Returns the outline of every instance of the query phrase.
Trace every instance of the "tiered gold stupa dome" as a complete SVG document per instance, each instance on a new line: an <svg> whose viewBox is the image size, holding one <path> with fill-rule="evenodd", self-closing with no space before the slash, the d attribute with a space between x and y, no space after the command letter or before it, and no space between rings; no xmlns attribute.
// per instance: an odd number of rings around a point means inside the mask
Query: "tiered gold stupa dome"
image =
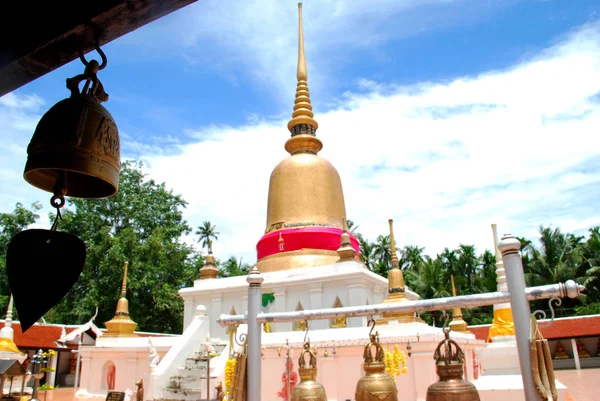
<svg viewBox="0 0 600 401"><path fill-rule="evenodd" d="M124 271L121 290L121 297L118 301L115 316L109 321L105 323L107 331L103 336L110 337L133 337L138 336L134 333L137 323L132 320L129 315L128 301L126 298L127 278L128 262L124 262Z"/></svg>
<svg viewBox="0 0 600 401"><path fill-rule="evenodd" d="M302 4L299 2L299 45L298 50L297 87L292 117L288 124L291 136L284 145L290 156L277 165L271 174L268 199L267 220L265 234L257 244L258 269L262 272L269 272L304 267L311 267L335 263L340 258L337 253L346 213L342 186L339 174L333 165L318 155L323 146L316 134L318 124L313 114L307 82L307 71L304 50L302 14ZM352 247L358 252L359 248L357 239L350 234Z"/></svg>

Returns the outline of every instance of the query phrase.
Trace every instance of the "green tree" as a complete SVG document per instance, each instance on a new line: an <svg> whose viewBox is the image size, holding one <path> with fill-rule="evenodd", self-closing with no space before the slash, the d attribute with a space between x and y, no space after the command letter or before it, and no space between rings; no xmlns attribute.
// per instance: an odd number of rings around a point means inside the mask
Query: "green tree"
<svg viewBox="0 0 600 401"><path fill-rule="evenodd" d="M0 213L0 313L3 317L8 304L10 293L6 271L6 255L9 244L14 236L36 222L39 218L38 212L42 207L39 202L35 202L29 208L25 208L21 203L16 203L13 213Z"/></svg>
<svg viewBox="0 0 600 401"><path fill-rule="evenodd" d="M182 198L166 188L164 183L159 184L145 176L141 170L142 164L138 162L125 162L121 168L119 192L115 196L104 199L69 199L69 210L65 211L59 229L79 236L87 244L87 255L84 269L79 280L63 300L45 316L48 321L64 323L80 323L88 319L98 305L99 312L96 322L101 325L113 317L119 295L124 261L129 261L127 297L129 301L131 318L138 323L138 330L160 332L181 332L182 324L183 303L178 293L179 288L192 285L198 274L197 266L203 262L194 253L193 249L180 240L192 230L182 218L182 210L187 204Z"/></svg>
<svg viewBox="0 0 600 401"><path fill-rule="evenodd" d="M239 261L234 257L232 255L228 260L220 264L219 269L218 277L230 277L247 275L250 270L250 265L243 263L241 257Z"/></svg>
<svg viewBox="0 0 600 401"><path fill-rule="evenodd" d="M404 269L408 269L418 271L424 262L424 258L423 253L425 248L414 245L410 245L405 247L402 251L402 262L401 264Z"/></svg>
<svg viewBox="0 0 600 401"><path fill-rule="evenodd" d="M391 267L391 258L390 239L389 235L379 235L376 242L372 248L373 256L375 260L374 267L374 271L382 276L387 277L387 273Z"/></svg>
<svg viewBox="0 0 600 401"><path fill-rule="evenodd" d="M207 251L210 245L210 241L214 240L218 240L218 236L220 233L216 231L216 226L212 225L210 221L204 221L202 225L196 230L195 234L199 236L198 242L201 242L203 248L207 248Z"/></svg>

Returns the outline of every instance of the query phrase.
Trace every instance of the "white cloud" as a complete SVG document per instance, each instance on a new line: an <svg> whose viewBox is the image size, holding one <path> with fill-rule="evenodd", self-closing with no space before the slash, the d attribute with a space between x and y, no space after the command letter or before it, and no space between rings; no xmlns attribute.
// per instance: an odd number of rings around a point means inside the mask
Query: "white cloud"
<svg viewBox="0 0 600 401"><path fill-rule="evenodd" d="M338 109L315 115L321 125L318 134L325 146L321 154L339 169L344 187L348 216L360 225L360 231L371 239L387 230L387 217L396 219L399 244L419 244L431 253L463 243L474 243L480 250L491 247L490 223L498 223L500 231L510 230L519 235L535 236L539 224L564 225L567 231L582 230L600 222L600 211L592 197L583 205L568 206L600 184L600 171L581 168L596 159L600 143L597 128L600 124L600 103L592 97L600 91L600 45L599 24L585 27L535 58L507 70L459 79L443 84L432 82L388 89L381 83L361 81L373 90L368 94L348 94ZM249 261L265 226L268 178L273 167L286 156L282 146L289 135L283 121L232 128L213 127L202 132L209 140L183 146L177 156L146 156L151 176L165 181L191 203L186 214L191 224L198 225L204 220L211 220L222 233L215 252L222 257L237 253Z"/></svg>
<svg viewBox="0 0 600 401"><path fill-rule="evenodd" d="M517 235L535 237L538 224L560 226L565 231L578 231L600 223L600 212L597 201L600 190L600 138L597 134L600 120L600 24L590 24L535 57L511 68L447 82L424 82L402 87L389 86L384 82L357 79L365 93L347 93L339 101L339 107L324 113L315 110L320 126L317 134L324 143L322 155L336 166L342 178L348 216L358 224L362 233L371 239L387 231L387 218L395 218L398 243L425 246L428 254L463 243L475 244L480 251L492 246L490 223L497 223L501 232L510 231ZM285 127L287 120L273 121L257 116L241 127L212 126L199 129L196 142L184 145L169 140L169 146L180 150L175 155L137 144L136 149L143 154L149 174L158 181L164 181L190 203L184 215L194 228L209 219L222 234L214 247L217 257L241 256L248 262L255 260L255 245L265 229L269 174L278 162L287 156L282 146L289 135ZM44 199L20 178L25 159L24 150L33 130L32 125L40 115L39 103L17 96L0 103L0 126L11 128L2 135L11 146L10 157L0 162L0 172L3 182L0 198L4 209L12 208L16 199ZM294 69L283 68L287 73L273 77L293 87ZM285 38L285 44L277 42L272 46L285 48L286 60L296 58ZM295 25L287 28L291 37L295 37ZM318 72L311 70L310 87L313 81ZM280 23L273 10L272 23ZM279 55L273 58L274 64L281 61Z"/></svg>

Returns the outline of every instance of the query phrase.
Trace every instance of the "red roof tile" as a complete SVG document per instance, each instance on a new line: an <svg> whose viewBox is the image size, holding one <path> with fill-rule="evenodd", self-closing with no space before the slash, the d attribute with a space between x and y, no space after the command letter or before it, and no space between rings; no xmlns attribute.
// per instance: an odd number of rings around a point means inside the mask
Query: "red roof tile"
<svg viewBox="0 0 600 401"><path fill-rule="evenodd" d="M559 318L555 319L552 325L548 327L541 327L541 331L544 338L549 339L571 338L582 337L596 336L600 335L600 315L592 315L588 316L581 316L565 318ZM480 326L469 326L469 330L479 339L486 340L489 332L490 325L482 325ZM548 320L542 320L538 322L543 326Z"/></svg>

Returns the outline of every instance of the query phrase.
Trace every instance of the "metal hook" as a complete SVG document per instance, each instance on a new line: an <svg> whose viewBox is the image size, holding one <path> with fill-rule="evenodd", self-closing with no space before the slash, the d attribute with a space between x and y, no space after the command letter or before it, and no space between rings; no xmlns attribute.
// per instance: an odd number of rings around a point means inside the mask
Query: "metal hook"
<svg viewBox="0 0 600 401"><path fill-rule="evenodd" d="M310 339L308 337L308 333L309 329L308 325L308 321L306 318L304 321L305 330L304 337L304 343L306 344L308 338L308 343L310 343Z"/></svg>
<svg viewBox="0 0 600 401"><path fill-rule="evenodd" d="M375 329L376 323L376 322L372 316L370 316L368 321L367 324L368 327L371 326L371 322L372 324L372 326L369 333L369 337L371 337L374 329Z"/></svg>
<svg viewBox="0 0 600 401"><path fill-rule="evenodd" d="M451 315L447 314L445 310L442 310L442 317L446 318L445 319L444 322L442 326L442 328L446 328L447 327L449 322L450 316Z"/></svg>
<svg viewBox="0 0 600 401"><path fill-rule="evenodd" d="M99 45L99 41L97 35L95 37L95 50L97 51L101 58L102 62L98 67L98 71L103 70L107 65L107 58L105 54L101 49ZM81 48L79 48L79 56L80 60L84 65L84 66L88 67L89 63L85 58Z"/></svg>

